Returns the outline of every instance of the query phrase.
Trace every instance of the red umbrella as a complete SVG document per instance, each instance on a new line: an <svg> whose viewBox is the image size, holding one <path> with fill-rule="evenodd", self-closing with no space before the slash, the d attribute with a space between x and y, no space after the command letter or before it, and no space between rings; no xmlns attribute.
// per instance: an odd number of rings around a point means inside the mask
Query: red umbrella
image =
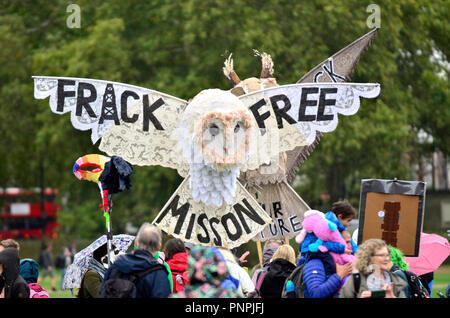
<svg viewBox="0 0 450 318"><path fill-rule="evenodd" d="M450 254L450 245L447 239L441 236L434 234L421 233L421 236L419 249L419 253L418 257L405 257L406 262L409 264L409 270L419 276L428 273L436 271L441 264L445 261Z"/></svg>

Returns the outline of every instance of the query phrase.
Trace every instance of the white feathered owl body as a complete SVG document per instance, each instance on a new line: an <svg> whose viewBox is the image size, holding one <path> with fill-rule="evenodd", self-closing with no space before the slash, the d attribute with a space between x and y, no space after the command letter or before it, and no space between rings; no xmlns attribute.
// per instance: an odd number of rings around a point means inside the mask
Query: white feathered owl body
<svg viewBox="0 0 450 318"><path fill-rule="evenodd" d="M202 202L208 205L213 204L220 207L224 201L228 204L232 203L241 166L246 163L251 140L250 135L254 125L251 113L239 98L228 91L217 89L209 89L201 92L193 98L184 111L181 123L176 131L178 146L190 166L189 175L193 198L197 202Z"/></svg>

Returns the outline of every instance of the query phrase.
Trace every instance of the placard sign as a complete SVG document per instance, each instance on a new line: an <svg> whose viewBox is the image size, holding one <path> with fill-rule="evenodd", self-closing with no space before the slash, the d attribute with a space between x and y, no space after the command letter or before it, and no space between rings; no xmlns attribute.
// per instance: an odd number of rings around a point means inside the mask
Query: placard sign
<svg viewBox="0 0 450 318"><path fill-rule="evenodd" d="M190 242L197 245L210 246L216 246L230 248L234 248L248 241L270 223L272 220L239 182L233 204L230 205L224 204L220 207L211 206L207 206L200 202L195 202L192 197L188 177L183 182L154 220L153 223L166 233L182 240L185 242Z"/></svg>
<svg viewBox="0 0 450 318"><path fill-rule="evenodd" d="M388 244L400 249L406 256L418 256L420 240L420 233L422 232L426 182L393 180L365 179L362 180L361 193L358 238L358 242L363 242L368 239L373 238L382 239Z"/></svg>

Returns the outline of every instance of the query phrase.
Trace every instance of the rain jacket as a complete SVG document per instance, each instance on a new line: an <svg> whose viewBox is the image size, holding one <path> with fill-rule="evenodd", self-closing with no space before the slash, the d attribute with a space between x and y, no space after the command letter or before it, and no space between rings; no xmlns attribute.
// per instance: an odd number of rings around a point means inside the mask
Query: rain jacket
<svg viewBox="0 0 450 318"><path fill-rule="evenodd" d="M20 261L17 249L13 248L5 248L0 254L0 262L3 266L3 272L0 278L0 292L4 287L4 298L30 298L30 290L25 280L19 275L20 271Z"/></svg>
<svg viewBox="0 0 450 318"><path fill-rule="evenodd" d="M336 273L335 265L331 256L327 253L312 253L303 270L303 277L305 284L305 288L304 292L305 298L323 298L338 297L338 290L342 284L342 279Z"/></svg>
<svg viewBox="0 0 450 318"><path fill-rule="evenodd" d="M262 298L281 298L283 287L286 279L292 272L296 267L295 265L288 261L284 259L280 258L276 258L269 265L267 273L264 278L261 285L260 289L260 293Z"/></svg>
<svg viewBox="0 0 450 318"><path fill-rule="evenodd" d="M187 271L188 265L188 254L184 252L180 252L173 255L171 259L166 261L170 268L172 273L173 283L173 293L181 292L189 282L189 275Z"/></svg>
<svg viewBox="0 0 450 318"><path fill-rule="evenodd" d="M133 272L146 270L157 265L158 263L150 253L141 249L137 249L125 255L120 255L106 272L100 289L100 294L102 291L105 283L112 275L114 270L116 269L123 273L123 278L127 280L129 272ZM150 273L138 280L136 284L137 292L136 298L167 298L171 292L171 289L166 270L160 269L162 270L157 270Z"/></svg>

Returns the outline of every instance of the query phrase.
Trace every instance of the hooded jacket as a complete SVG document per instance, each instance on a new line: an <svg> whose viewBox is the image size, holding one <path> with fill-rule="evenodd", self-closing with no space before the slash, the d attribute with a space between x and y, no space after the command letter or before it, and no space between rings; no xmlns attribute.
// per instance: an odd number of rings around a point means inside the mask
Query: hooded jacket
<svg viewBox="0 0 450 318"><path fill-rule="evenodd" d="M262 258L262 268L256 268L253 273L252 276L252 281L255 287L256 286L257 286L258 279L260 274L264 272L264 273L267 272L267 269L270 264L272 257L279 246L275 245L268 245L264 248Z"/></svg>
<svg viewBox="0 0 450 318"><path fill-rule="evenodd" d="M184 252L174 254L172 258L166 261L170 268L172 272L173 284L173 293L177 293L183 290L185 286L189 283L189 275L187 271L188 265L188 254Z"/></svg>
<svg viewBox="0 0 450 318"><path fill-rule="evenodd" d="M260 293L262 298L281 298L283 287L286 279L292 272L296 267L295 265L290 262L286 260L281 258L277 258L272 261L269 266L267 273L264 278L261 285L260 289Z"/></svg>
<svg viewBox="0 0 450 318"><path fill-rule="evenodd" d="M305 298L330 298L338 296L338 290L342 283L342 279L337 275L334 264L334 271L330 270L332 259L330 256L331 262L327 262L325 257L319 257L311 259L307 262L304 268L303 274L305 284L305 288L304 292ZM329 255L328 253L311 253L314 254L325 254Z"/></svg>
<svg viewBox="0 0 450 318"><path fill-rule="evenodd" d="M17 249L13 248L5 248L0 254L0 262L3 266L3 272L0 278L0 292L4 287L4 294L5 298L30 298L30 290L25 280L19 275L20 271L19 258Z"/></svg>
<svg viewBox="0 0 450 318"><path fill-rule="evenodd" d="M116 269L123 274L122 278L128 279L131 272L142 271L146 270L159 264L149 252L141 249L137 249L125 255L120 255L106 272L100 288L100 293L102 292L105 282L112 277L113 274ZM136 282L137 293L136 298L167 298L171 292L170 284L168 279L167 272L162 269L151 272Z"/></svg>

